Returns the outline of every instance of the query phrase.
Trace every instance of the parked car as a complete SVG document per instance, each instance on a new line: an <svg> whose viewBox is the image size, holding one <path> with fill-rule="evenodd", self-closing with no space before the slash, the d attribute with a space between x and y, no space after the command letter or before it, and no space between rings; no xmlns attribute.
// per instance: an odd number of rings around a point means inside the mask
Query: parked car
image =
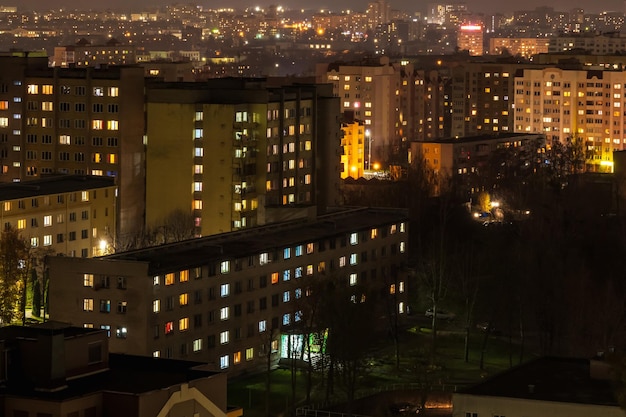
<svg viewBox="0 0 626 417"><path fill-rule="evenodd" d="M421 410L421 406L407 402L403 402L399 403L392 404L389 409L392 416L400 416L412 414L419 414Z"/></svg>
<svg viewBox="0 0 626 417"><path fill-rule="evenodd" d="M436 317L437 319L446 320L452 320L457 316L453 313L445 310L439 309L438 308ZM426 309L425 316L428 318L432 318L434 315L433 309L431 308L427 310Z"/></svg>

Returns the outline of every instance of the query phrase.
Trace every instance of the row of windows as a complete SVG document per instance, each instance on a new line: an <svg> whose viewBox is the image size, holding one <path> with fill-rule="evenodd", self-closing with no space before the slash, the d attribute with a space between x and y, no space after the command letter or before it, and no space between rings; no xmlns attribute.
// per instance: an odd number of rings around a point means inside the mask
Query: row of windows
<svg viewBox="0 0 626 417"><path fill-rule="evenodd" d="M50 95L54 94L54 89L53 85L45 84L41 85L37 84L27 84L27 93L30 95L38 95L36 94ZM98 86L91 89L91 94L95 97L104 97L105 95L109 97L119 97L119 87L104 87ZM70 95L73 91L74 95L81 96L86 95L87 89L85 86L75 86L72 90L72 86L61 86L60 89L61 94L66 95Z"/></svg>
<svg viewBox="0 0 626 417"><path fill-rule="evenodd" d="M89 126L93 130L105 130L115 131L119 130L119 120L110 120L94 119L88 122L86 119L58 119L58 128L71 129L71 128L80 129L85 129ZM28 117L26 120L26 125L31 127L40 126L43 128L54 128L54 119L50 118L46 118ZM0 117L0 127L9 127L9 117ZM21 118L22 115L16 114L13 116L21 116L13 118Z"/></svg>
<svg viewBox="0 0 626 417"><path fill-rule="evenodd" d="M82 146L86 144L86 138L83 136L73 136L65 134L61 134L58 139L59 144L66 145L75 145ZM117 147L119 142L117 137L106 137L106 145L110 147ZM103 137L91 137L91 146L103 146L104 142ZM38 142L39 138L37 134L27 134L27 143L33 144ZM42 135L40 139L42 144L53 144L52 135Z"/></svg>
<svg viewBox="0 0 626 417"><path fill-rule="evenodd" d="M49 246L54 243L53 239L53 235L49 234L50 235L44 235L41 241L39 237L30 237L30 243L31 247L35 248L40 246L40 242L44 246ZM77 231L70 231L67 235L67 241L77 241ZM63 243L66 239L66 235L62 233L56 234L56 243ZM89 238L89 234L87 229L83 229L80 233L81 239L85 239ZM94 227L94 233L96 233L96 229Z"/></svg>
<svg viewBox="0 0 626 417"><path fill-rule="evenodd" d="M111 299L99 299L99 311L102 313L111 313ZM94 312L94 298L83 298L83 312ZM124 314L127 312L128 305L127 301L117 301L117 313Z"/></svg>
<svg viewBox="0 0 626 417"><path fill-rule="evenodd" d="M26 200L21 200L13 201L4 201L2 204L3 210L6 212L10 211L16 207L20 209L26 209ZM42 197L36 197L31 199L31 207L35 208L40 206L40 200L43 206L50 206L52 200L51 196L44 196ZM66 198L70 202L76 202L78 197L76 193L71 193L67 194L56 195L56 200L58 204L65 204ZM96 199L97 197L97 190L90 191L80 191L80 202L89 202L91 193L91 198ZM108 199L108 189L104 189L104 197ZM69 217L72 217L71 212Z"/></svg>
<svg viewBox="0 0 626 417"><path fill-rule="evenodd" d="M200 352L203 348L203 339L199 338L194 340L191 345L192 351L195 353ZM225 369L229 367L231 363L231 355L222 355L220 358L220 368ZM242 362L242 351L238 351L232 354L232 364L236 365ZM254 348L250 347L243 352L246 361L250 361L254 359ZM182 357L188 354L188 347L186 343L180 345L180 353ZM173 358L173 353L170 347L164 352L164 356L168 358ZM161 351L157 350L153 352L153 357L162 357ZM276 346L273 350L274 352L277 348L277 341L273 341L276 342ZM206 343L210 343L210 339L209 341ZM260 349L261 352L264 349Z"/></svg>

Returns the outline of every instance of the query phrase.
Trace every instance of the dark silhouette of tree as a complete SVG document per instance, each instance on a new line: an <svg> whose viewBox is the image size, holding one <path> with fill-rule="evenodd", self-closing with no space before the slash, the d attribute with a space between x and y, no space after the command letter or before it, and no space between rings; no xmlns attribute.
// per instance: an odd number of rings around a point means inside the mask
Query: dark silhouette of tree
<svg viewBox="0 0 626 417"><path fill-rule="evenodd" d="M32 267L31 272L32 298L32 314L36 317L40 317L41 313L42 303L42 297L40 281L39 281L36 269Z"/></svg>

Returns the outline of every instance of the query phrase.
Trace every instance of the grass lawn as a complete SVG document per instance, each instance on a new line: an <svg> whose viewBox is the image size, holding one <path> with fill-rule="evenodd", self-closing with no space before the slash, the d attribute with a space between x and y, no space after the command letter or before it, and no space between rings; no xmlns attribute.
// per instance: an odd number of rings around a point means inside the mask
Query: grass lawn
<svg viewBox="0 0 626 417"><path fill-rule="evenodd" d="M416 389L424 386L426 390L441 391L453 391L458 388L478 382L489 376L509 368L511 360L514 366L519 362L519 346L505 338L489 337L485 350L482 371L480 367L480 358L485 334L476 332L471 336L469 362L464 361L464 336L458 332L439 332L437 340L437 352L434 365L430 365L431 334L423 329L412 328L402 333L400 348L400 365L397 369L393 345L390 340L381 340L368 359L366 369L358 384L357 397L363 397L377 392L407 388ZM246 417L266 417L266 373L236 378L229 382L228 391L228 404L242 406ZM269 415L278 417L292 408L291 370L277 369L271 372L270 402ZM313 405L320 407L326 398L326 387L320 375L315 374L311 399ZM297 372L295 406L303 406L306 394L305 372ZM334 392L330 397L330 403L335 404L346 402L346 392L337 382ZM532 355L527 355L526 360L530 359Z"/></svg>

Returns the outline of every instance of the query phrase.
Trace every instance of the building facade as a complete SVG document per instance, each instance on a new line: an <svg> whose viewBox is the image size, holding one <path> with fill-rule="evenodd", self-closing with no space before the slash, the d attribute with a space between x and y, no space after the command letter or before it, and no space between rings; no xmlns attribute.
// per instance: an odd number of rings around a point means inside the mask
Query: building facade
<svg viewBox="0 0 626 417"><path fill-rule="evenodd" d="M566 69L555 67L549 67L542 69L525 69L518 72L515 77L515 132L544 133L549 144L557 141L564 143L572 139L580 139L584 145L588 168L596 171L611 172L613 168L613 152L626 149L626 118L625 114L626 72L619 70Z"/></svg>
<svg viewBox="0 0 626 417"><path fill-rule="evenodd" d="M173 211L192 213L197 235L208 235L260 225L280 219L305 215L311 211L324 211L326 206L337 204L340 156L340 132L338 100L332 96L329 86L311 85L290 85L271 87L262 79L219 79L200 84L193 83L155 84L148 89L148 101L146 221L148 225L158 224Z"/></svg>
<svg viewBox="0 0 626 417"><path fill-rule="evenodd" d="M141 224L137 219L143 219L145 174L144 163L144 73L141 67L124 67L67 69L47 67L47 59L22 55L23 56L0 56L0 182L27 181L51 174L68 174L109 176L117 178L118 193L117 216L120 230L131 231Z"/></svg>
<svg viewBox="0 0 626 417"><path fill-rule="evenodd" d="M36 180L26 183L16 183L0 184L1 223L5 227L10 226L19 231L20 235L28 241L33 249L42 248L50 253L75 257L89 257L103 255L110 251L115 241L116 187L113 178L69 175Z"/></svg>
<svg viewBox="0 0 626 417"><path fill-rule="evenodd" d="M54 54L52 58L51 66L67 68L70 67L94 67L104 65L127 65L136 63L136 46L132 45L124 45L115 39L111 39L102 45L92 45L87 39L82 38L74 45L58 46L54 48Z"/></svg>
<svg viewBox="0 0 626 417"><path fill-rule="evenodd" d="M86 327L106 329L109 333L111 352L170 358L190 359L209 363L212 367L237 374L246 370L263 369L271 361L296 353L302 346L303 325L312 315L306 307L315 282L331 282L346 294L345 303L371 303L372 308L386 311L385 315L402 317L406 311L407 282L405 268L408 252L408 224L405 214L396 210L361 209L322 216L315 220L291 222L261 227L94 259L49 257L50 293L49 311L51 319ZM376 302L365 297L375 293Z"/></svg>

